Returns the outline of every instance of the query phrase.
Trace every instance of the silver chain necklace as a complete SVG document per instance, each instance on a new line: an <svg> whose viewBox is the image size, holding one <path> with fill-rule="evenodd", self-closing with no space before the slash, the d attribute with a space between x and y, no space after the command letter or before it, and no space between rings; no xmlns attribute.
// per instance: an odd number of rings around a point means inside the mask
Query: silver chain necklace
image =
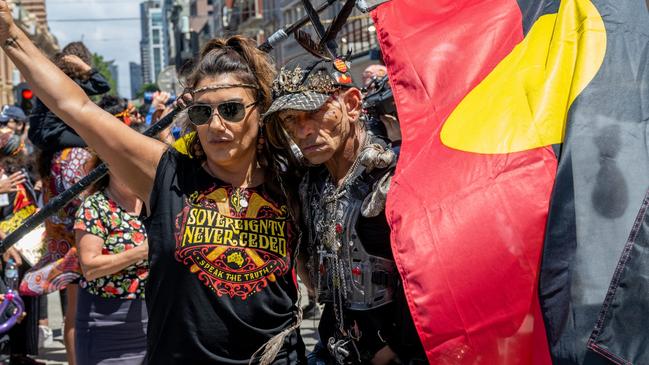
<svg viewBox="0 0 649 365"><path fill-rule="evenodd" d="M335 318L340 332L344 335L348 332L344 327L344 303L347 298L347 283L344 277L344 266L338 253L342 246L341 237L344 231L342 224L342 212L338 208L338 200L346 194L349 187L359 173L358 169L363 152L367 145L368 138L365 133L358 154L344 177L340 185L336 186L333 178L330 174L324 184L319 202L313 201L311 208L314 213L314 228L320 239L320 244L317 252L319 257L318 268L322 267L326 259L330 262L333 279L333 305ZM318 276L318 287L321 287L322 272Z"/></svg>

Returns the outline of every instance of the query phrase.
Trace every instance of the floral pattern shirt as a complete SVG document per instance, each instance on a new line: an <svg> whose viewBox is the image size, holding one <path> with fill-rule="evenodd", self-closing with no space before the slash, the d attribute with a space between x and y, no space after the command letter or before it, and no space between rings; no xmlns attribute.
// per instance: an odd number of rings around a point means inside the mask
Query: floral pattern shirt
<svg viewBox="0 0 649 365"><path fill-rule="evenodd" d="M50 175L43 180L43 200L45 204L81 180L89 171L89 163L92 157L91 153L83 148L67 148L53 155ZM42 267L49 263L54 262L64 257L70 248L74 245L75 239L73 227L75 214L87 193L84 191L45 221L46 232L45 237L45 252L37 267Z"/></svg>
<svg viewBox="0 0 649 365"><path fill-rule="evenodd" d="M114 201L100 191L86 198L76 214L75 229L84 231L104 239L104 245L102 251L102 255L113 255L136 247L144 243L147 237L142 222L136 217L132 216L125 211ZM80 286L92 294L107 298L132 299L144 299L145 283L148 276L148 262L142 260L114 274L92 280L81 279Z"/></svg>

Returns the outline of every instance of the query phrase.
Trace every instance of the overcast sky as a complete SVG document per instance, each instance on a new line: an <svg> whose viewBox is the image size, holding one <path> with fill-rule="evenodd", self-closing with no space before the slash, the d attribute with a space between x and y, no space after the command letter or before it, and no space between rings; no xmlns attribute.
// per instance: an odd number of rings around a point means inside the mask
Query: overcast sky
<svg viewBox="0 0 649 365"><path fill-rule="evenodd" d="M139 20L114 20L104 21L100 19L115 18L139 18L139 4L142 0L46 0L46 4L50 30L57 38L61 47L72 41L82 40L91 51L101 55L107 60L115 60L119 70L119 94L124 97L130 97L129 62L140 63L139 43L141 36ZM67 19L76 21L64 22L58 21Z"/></svg>

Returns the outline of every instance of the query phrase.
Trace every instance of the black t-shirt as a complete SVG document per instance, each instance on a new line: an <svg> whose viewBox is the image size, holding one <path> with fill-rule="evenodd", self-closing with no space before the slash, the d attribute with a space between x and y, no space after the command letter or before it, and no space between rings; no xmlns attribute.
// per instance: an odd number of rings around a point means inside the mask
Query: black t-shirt
<svg viewBox="0 0 649 365"><path fill-rule="evenodd" d="M198 162L170 149L163 156L159 164L150 202L150 216L145 222L149 237L150 276L145 294L149 313L148 340L148 364L247 364L253 353L273 336L295 322L297 287L294 271L293 255L295 240L294 226L289 217L286 203L277 196L271 196L264 185L248 189L238 189L209 175ZM277 364L295 363L294 358L302 346L299 334L294 332L286 340L283 349L275 360Z"/></svg>

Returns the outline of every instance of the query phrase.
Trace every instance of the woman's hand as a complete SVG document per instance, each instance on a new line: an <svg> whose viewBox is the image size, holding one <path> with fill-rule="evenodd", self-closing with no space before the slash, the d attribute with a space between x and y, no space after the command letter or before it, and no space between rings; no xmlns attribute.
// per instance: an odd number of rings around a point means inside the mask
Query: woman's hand
<svg viewBox="0 0 649 365"><path fill-rule="evenodd" d="M14 261L17 266L21 266L22 264L22 258L20 254L17 250L17 249L13 247L9 247L6 251L2 256L4 262L8 262L10 258L14 260Z"/></svg>
<svg viewBox="0 0 649 365"><path fill-rule="evenodd" d="M25 182L25 175L20 171L14 173L8 177L0 179L0 194L4 193L8 193L17 191L17 185L21 184Z"/></svg>
<svg viewBox="0 0 649 365"><path fill-rule="evenodd" d="M184 92L184 93L180 95L180 96L174 103L174 108L184 109L188 106L193 102L193 97L191 93L189 92Z"/></svg>
<svg viewBox="0 0 649 365"><path fill-rule="evenodd" d="M166 92L162 91L156 91L153 96L152 99L152 107L153 107L157 110L161 111L165 110L166 106L166 104L170 98L170 94Z"/></svg>
<svg viewBox="0 0 649 365"><path fill-rule="evenodd" d="M11 36L13 32L12 27L16 26L15 25L13 19L12 12L7 2L5 1L0 1L0 45L4 45Z"/></svg>
<svg viewBox="0 0 649 365"><path fill-rule="evenodd" d="M84 74L88 74L92 71L92 67L84 62L84 61L77 56L75 55L67 55L63 56L62 60L78 73Z"/></svg>

